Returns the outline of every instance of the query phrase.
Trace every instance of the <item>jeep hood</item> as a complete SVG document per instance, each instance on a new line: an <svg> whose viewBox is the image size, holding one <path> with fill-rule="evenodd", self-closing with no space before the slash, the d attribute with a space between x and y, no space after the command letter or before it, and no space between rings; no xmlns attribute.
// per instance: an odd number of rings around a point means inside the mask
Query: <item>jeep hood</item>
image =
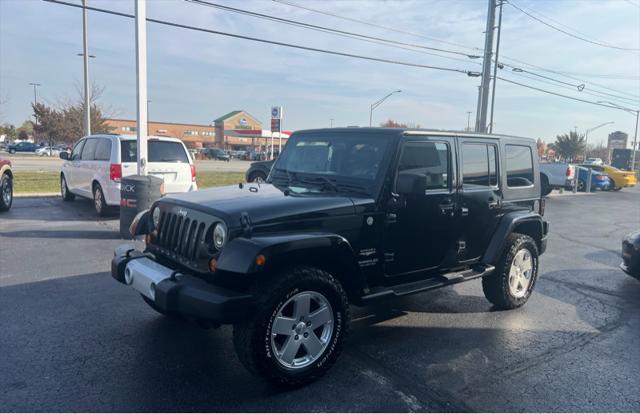
<svg viewBox="0 0 640 414"><path fill-rule="evenodd" d="M201 211L224 219L230 227L240 226L240 215L245 212L249 214L250 219L253 225L266 224L280 222L284 220L302 220L315 218L354 214L355 209L353 200L347 196L328 193L285 194L282 190L270 184L246 184L241 188L237 185L207 189L189 193L173 194L162 199L161 203L174 204Z"/></svg>

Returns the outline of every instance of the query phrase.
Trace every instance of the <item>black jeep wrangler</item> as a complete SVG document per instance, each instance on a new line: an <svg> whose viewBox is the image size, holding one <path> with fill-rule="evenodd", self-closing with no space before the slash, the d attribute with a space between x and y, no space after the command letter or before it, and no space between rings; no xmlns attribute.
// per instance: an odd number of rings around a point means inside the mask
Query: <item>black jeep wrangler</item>
<svg viewBox="0 0 640 414"><path fill-rule="evenodd" d="M545 251L548 225L543 219L544 201L541 196L535 141L531 139L437 131L392 129L333 129L295 132L264 183L243 184L165 197L137 216L131 227L132 234L145 237L146 247L142 253L125 244L116 250L112 263L112 277L135 288L152 308L164 315L192 319L207 325L234 324L233 338L238 357L249 370L284 385L300 385L321 376L338 358L349 327L349 304L361 306L386 298L409 295L482 277L484 296L500 310L521 307L531 295L537 276L539 255Z"/></svg>

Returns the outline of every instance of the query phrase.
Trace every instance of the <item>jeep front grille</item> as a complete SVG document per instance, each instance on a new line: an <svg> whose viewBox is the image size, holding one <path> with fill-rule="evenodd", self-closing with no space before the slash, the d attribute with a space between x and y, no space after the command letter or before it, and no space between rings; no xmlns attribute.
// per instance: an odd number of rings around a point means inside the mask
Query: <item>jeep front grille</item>
<svg viewBox="0 0 640 414"><path fill-rule="evenodd" d="M207 234L211 233L214 220L199 219L198 214L189 214L185 217L174 212L165 210L161 212L157 236L151 245L152 249L169 258L177 261L192 268L199 269L198 263L202 250L207 251L209 247L207 238Z"/></svg>

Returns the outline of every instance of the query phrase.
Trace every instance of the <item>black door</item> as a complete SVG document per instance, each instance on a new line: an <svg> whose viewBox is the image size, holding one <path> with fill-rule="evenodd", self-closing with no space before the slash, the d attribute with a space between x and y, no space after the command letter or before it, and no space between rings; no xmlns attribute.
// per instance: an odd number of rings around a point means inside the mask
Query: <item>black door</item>
<svg viewBox="0 0 640 414"><path fill-rule="evenodd" d="M385 275L394 276L437 268L444 265L454 249L457 238L455 219L457 197L455 172L456 167L454 139L445 137L413 137L402 144L400 155L397 164L392 194L387 209L387 225L385 243Z"/></svg>
<svg viewBox="0 0 640 414"><path fill-rule="evenodd" d="M498 145L496 141L465 138L459 140L462 189L458 194L461 231L461 239L464 243L459 252L459 260L470 262L478 260L482 254L496 228L502 209L502 194L500 189Z"/></svg>

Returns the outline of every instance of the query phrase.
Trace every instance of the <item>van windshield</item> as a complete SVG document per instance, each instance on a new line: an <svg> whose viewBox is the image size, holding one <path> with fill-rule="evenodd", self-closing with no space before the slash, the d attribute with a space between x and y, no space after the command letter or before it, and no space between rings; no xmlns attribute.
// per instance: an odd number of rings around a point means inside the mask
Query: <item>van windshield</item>
<svg viewBox="0 0 640 414"><path fill-rule="evenodd" d="M148 162L164 162L185 163L189 163L189 160L183 145L177 142L169 142L165 141L149 140L148 143ZM137 162L137 142L132 140L125 141L121 141L121 162Z"/></svg>

